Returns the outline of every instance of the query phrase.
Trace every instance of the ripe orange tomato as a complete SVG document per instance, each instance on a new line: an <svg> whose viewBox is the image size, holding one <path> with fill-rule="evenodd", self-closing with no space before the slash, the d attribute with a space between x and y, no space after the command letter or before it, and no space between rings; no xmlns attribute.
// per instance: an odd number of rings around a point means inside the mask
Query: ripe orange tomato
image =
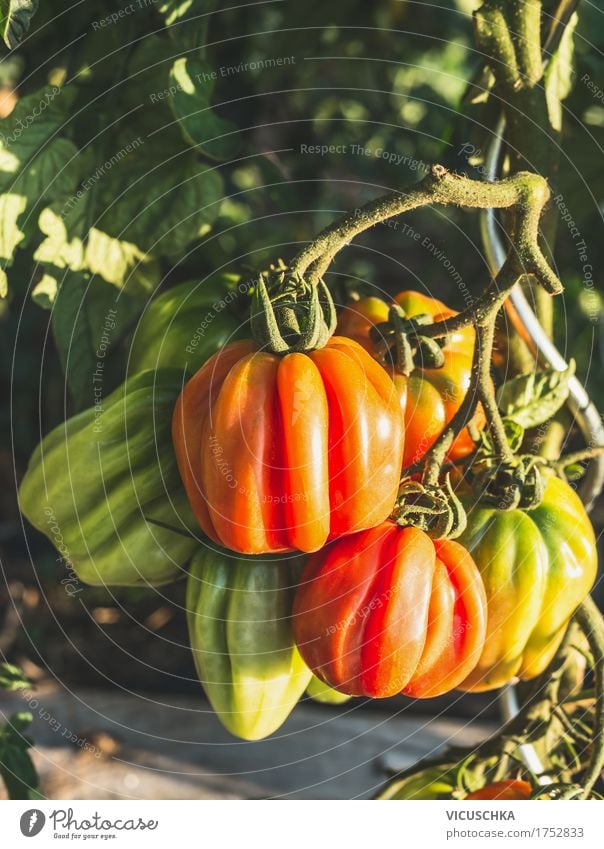
<svg viewBox="0 0 604 849"><path fill-rule="evenodd" d="M443 350L445 362L441 368L417 368L407 377L390 370L398 391L405 422L405 448L402 465L406 467L420 460L429 449L459 408L470 383L475 334L472 326L451 333ZM380 298L367 297L345 308L340 315L337 332L355 339L372 354L375 348L369 332L372 327L388 320L390 304ZM410 318L423 314L430 315L435 322L454 317L457 313L438 300L413 291L404 291L395 296L394 300ZM450 460L460 459L474 451L474 444L466 427L455 440L448 454ZM483 428L486 422L483 411L479 407L472 422L479 429Z"/></svg>
<svg viewBox="0 0 604 849"><path fill-rule="evenodd" d="M393 508L398 489L403 449L403 422L396 390L390 377L368 353L353 340L335 336L322 349L282 356L262 351L254 341L231 343L207 361L185 386L174 409L172 435L181 476L194 513L203 531L215 542L240 553L257 554L291 550L310 552L320 549L327 540L375 526L385 520Z"/></svg>
<svg viewBox="0 0 604 849"><path fill-rule="evenodd" d="M524 800L529 799L532 793L532 787L527 781L521 780L502 780L504 781L495 782L469 794L464 798L467 800L499 800L503 801L516 800Z"/></svg>
<svg viewBox="0 0 604 849"><path fill-rule="evenodd" d="M314 674L331 687L343 693L382 698L402 693L415 697L433 697L449 691L462 682L476 664L484 647L487 601L479 571L465 548L451 540L433 541L425 532L413 527L401 527L389 521L374 528L337 541L312 557L303 572L295 597L293 615L294 635L301 655Z"/></svg>

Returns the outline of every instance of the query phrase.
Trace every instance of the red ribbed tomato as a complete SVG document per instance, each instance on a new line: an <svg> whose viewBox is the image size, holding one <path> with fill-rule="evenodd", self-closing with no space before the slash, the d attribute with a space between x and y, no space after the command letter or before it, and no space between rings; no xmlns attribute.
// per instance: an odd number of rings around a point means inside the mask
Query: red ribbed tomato
<svg viewBox="0 0 604 849"><path fill-rule="evenodd" d="M294 634L302 657L315 674L331 687L344 693L382 698L401 693L416 697L436 696L455 688L475 666L483 649L486 626L486 597L480 573L466 549L454 541L434 541L421 530L386 522L377 527L337 541L311 559L303 572L294 603Z"/></svg>
<svg viewBox="0 0 604 849"><path fill-rule="evenodd" d="M193 510L203 531L214 541L239 553L258 554L296 549L306 552L319 550L330 537L337 537L380 524L391 512L397 495L403 448L403 423L395 387L386 372L353 340L333 336L323 349L281 356L261 351L256 343L247 340L228 345L208 361L184 387L174 410L172 435L180 471Z"/></svg>
<svg viewBox="0 0 604 849"><path fill-rule="evenodd" d="M408 378L392 370L392 375L398 390L404 415L406 439L403 466L407 467L421 459L457 411L469 386L475 335L473 327L469 326L451 334L443 351L446 363L440 368L416 368ZM367 297L344 309L339 317L338 332L356 340L373 354L374 346L369 333L373 326L388 321L390 304L378 297ZM413 291L403 291L393 299L410 318L423 314L430 315L435 322L448 319L458 314L440 301ZM448 455L451 460L462 458L473 451L474 444L466 427L454 441ZM472 421L480 430L485 424L484 413L480 407Z"/></svg>
<svg viewBox="0 0 604 849"><path fill-rule="evenodd" d="M504 781L495 782L469 794L464 798L467 800L498 800L502 801L519 800L525 800L529 799L532 793L532 787L527 781L521 780L502 780Z"/></svg>

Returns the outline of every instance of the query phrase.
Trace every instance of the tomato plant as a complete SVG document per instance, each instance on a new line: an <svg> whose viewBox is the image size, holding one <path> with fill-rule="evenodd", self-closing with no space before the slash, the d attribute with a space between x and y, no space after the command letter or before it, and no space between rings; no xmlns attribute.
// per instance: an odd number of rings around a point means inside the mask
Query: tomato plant
<svg viewBox="0 0 604 849"><path fill-rule="evenodd" d="M391 192L375 197L385 160L399 168L409 136L399 120L371 128L371 146L356 145L345 176L316 179L314 155L348 157L347 144L290 145L307 90L317 101L313 133L361 137L375 90L346 81L347 99L335 94L340 67L361 66L361 41L349 44L321 93L298 82L316 62L301 62L270 89L272 121L257 120L256 71L296 65L274 56L275 31L302 56L320 6L262 3L222 10L213 0L161 1L144 15L106 3L0 3L0 33L11 52L1 62L0 203L0 322L10 313L21 338L39 337L40 368L25 362L31 384L22 402L30 415L49 378L41 353L52 335L65 392L51 412L41 406L30 427L41 440L19 485L20 512L51 542L70 571L60 582L69 596L79 581L95 586L95 601L114 586L134 588L127 600L168 583L185 611L197 675L216 714L232 735L255 741L277 732L303 694L332 708L353 696L429 698L449 693L500 689L505 722L498 731L467 750L454 749L393 779L380 798L484 799L589 798L599 793L604 757L604 623L590 595L596 572L596 537L586 512L604 481L604 425L568 359L556 348L553 296L573 290L596 325L593 257L570 208L581 209L559 168L561 148L580 155L560 132L572 79L576 3L484 0L472 17L479 65L463 96L452 75L423 68L427 83L463 121L433 134L428 125L436 104L401 103L399 119L415 120L430 160L444 139L444 165L416 161L408 186L396 176ZM38 793L25 733L32 716L20 711L0 731L0 772L12 796ZM464 306L458 311L416 290L355 300L336 317L335 293L385 280L373 258L379 254L424 288ZM208 38L208 26L252 21L266 57L223 67L222 58L239 53L239 38ZM384 45L383 15L404 23L408 3L362 4L362 32ZM372 63L389 88L379 95L397 102L415 68ZM464 282L451 260L479 231L484 249ZM557 218L567 226L579 276L553 252ZM382 250L344 251L358 235L385 223ZM318 44L329 51L342 34L335 3ZM25 291L49 318L20 329ZM0 671L0 686L24 690L29 682L9 666ZM356 208L337 218L343 183L354 195ZM317 198L331 222L312 239ZM22 415L13 413L11 391L11 439L19 439ZM399 257L399 235L409 239L410 262ZM272 252L295 244L298 252L286 262ZM232 119L239 113L254 120L241 134ZM432 40L465 51L435 30ZM581 107L595 128L598 107ZM414 214L414 227L398 228L405 213ZM596 88L588 73L582 80L585 96ZM13 387L12 357L1 359ZM571 487L589 466L578 496ZM280 117L293 102L295 121ZM412 3L416 21L428 13Z"/></svg>

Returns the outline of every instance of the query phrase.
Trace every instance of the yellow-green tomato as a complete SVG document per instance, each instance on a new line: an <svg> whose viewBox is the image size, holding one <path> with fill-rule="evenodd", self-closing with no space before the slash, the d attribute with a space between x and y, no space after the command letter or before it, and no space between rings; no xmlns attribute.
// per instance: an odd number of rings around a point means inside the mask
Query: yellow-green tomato
<svg viewBox="0 0 604 849"><path fill-rule="evenodd" d="M313 675L307 688L306 693L310 698L319 703L325 704L338 705L347 702L351 697L328 686L317 677Z"/></svg>
<svg viewBox="0 0 604 849"><path fill-rule="evenodd" d="M519 509L504 511L491 507L475 506L467 499L468 527L459 540L469 551L481 572L487 595L488 608L485 646L478 664L462 685L460 689L475 691L488 690L500 687L516 677L526 681L542 673L553 657L561 641L570 618L589 592L595 580L597 565L596 541L592 525L578 496L566 482L552 476L547 483L543 500L537 508L527 511Z"/></svg>
<svg viewBox="0 0 604 849"><path fill-rule="evenodd" d="M442 800L451 799L456 786L455 780L456 768L444 766L428 767L421 771L402 778L392 778L378 796L378 800Z"/></svg>

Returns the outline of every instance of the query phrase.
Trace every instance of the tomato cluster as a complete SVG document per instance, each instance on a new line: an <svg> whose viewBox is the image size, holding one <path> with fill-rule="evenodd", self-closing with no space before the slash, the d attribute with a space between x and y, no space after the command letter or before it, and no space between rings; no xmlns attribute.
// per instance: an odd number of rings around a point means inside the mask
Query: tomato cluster
<svg viewBox="0 0 604 849"><path fill-rule="evenodd" d="M593 584L596 563L593 531L581 503L566 483L552 476L541 504L533 510L501 510L465 499L468 526L458 541L431 538L426 531L395 520L401 471L423 457L458 410L470 383L475 336L471 325L445 335L439 366L422 363L408 374L400 374L389 361L377 358L378 331L386 326L392 303L370 296L343 309L336 334L320 349L276 354L247 339L221 346L186 383L176 404L172 422L174 449L189 503L215 554L197 557L189 612L195 656L210 699L231 731L254 740L279 726L314 673L312 686L322 700L337 701L348 695L434 697L454 689L481 690L498 687L515 678L531 678L543 671L554 654L572 614ZM457 314L440 302L415 292L401 292L393 301L408 319L445 322ZM472 453L486 417L479 406L471 423L460 432L449 449L448 460L459 460ZM290 553L311 555L294 582L282 586ZM215 646L223 642L228 660L224 669ZM262 721L255 704L275 705ZM204 589L203 581L217 581L221 589ZM211 608L226 614L212 621ZM253 587L263 596L254 602ZM270 576L280 574L279 588ZM248 623L233 626L239 616Z"/></svg>
<svg viewBox="0 0 604 849"><path fill-rule="evenodd" d="M373 297L354 302L339 315L338 336L322 332L321 343L284 350L245 337L247 326L234 311L233 280L219 277L209 285L184 284L157 298L135 331L127 381L106 399L101 420L95 408L83 411L49 434L34 454L20 488L20 507L31 523L58 544L56 527L80 580L97 585L156 586L187 576L189 634L199 676L215 710L231 733L251 740L269 735L283 723L303 693L322 702L339 703L351 695L384 698L400 693L426 699L457 689L480 692L541 674L554 656L571 617L592 586L596 570L595 536L582 504L568 484L551 474L541 499L529 509L503 509L457 485L457 494L438 489L438 523L422 525L422 503L405 501L422 484L403 470L423 457L455 413L467 389L474 348L474 328L450 329L440 344L440 364L419 363L406 374L398 373L378 341L389 316L407 318L412 328L453 319L456 314L440 302L414 292L399 293L391 304ZM475 459L475 440L485 423L481 409L449 448L449 460ZM465 530L447 520L460 512L468 516ZM432 538L453 533L457 540Z"/></svg>

